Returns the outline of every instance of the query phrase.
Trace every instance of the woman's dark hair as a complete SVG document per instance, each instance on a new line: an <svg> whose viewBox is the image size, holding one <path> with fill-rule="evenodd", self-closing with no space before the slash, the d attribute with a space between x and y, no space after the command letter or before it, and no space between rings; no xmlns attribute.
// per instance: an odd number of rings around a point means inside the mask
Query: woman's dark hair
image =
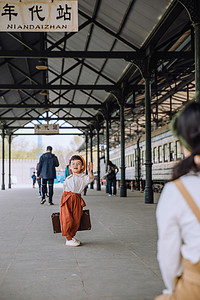
<svg viewBox="0 0 200 300"><path fill-rule="evenodd" d="M114 166L114 164L109 160L107 164L107 165L112 166Z"/></svg>
<svg viewBox="0 0 200 300"><path fill-rule="evenodd" d="M70 158L69 163L70 166L71 162L71 161L76 160L80 160L83 166L84 164L82 158L78 155L74 155Z"/></svg>
<svg viewBox="0 0 200 300"><path fill-rule="evenodd" d="M174 180L190 172L190 171L199 172L200 170L200 166L197 166L194 162L194 156L198 154L200 154L200 103L196 102L191 102L181 113L178 117L175 124L178 136L181 136L183 140L185 140L186 144L188 144L191 150L191 154L189 157L185 158L173 168L172 180Z"/></svg>

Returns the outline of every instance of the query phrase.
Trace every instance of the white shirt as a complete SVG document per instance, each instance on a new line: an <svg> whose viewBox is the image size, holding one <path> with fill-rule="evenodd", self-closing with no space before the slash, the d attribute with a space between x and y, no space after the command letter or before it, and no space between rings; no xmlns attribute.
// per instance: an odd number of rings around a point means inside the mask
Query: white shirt
<svg viewBox="0 0 200 300"><path fill-rule="evenodd" d="M166 288L162 293L171 293L174 288L174 281L175 277L181 275L182 272L181 255L192 263L197 263L200 259L200 224L196 217L179 191L173 182L170 182L165 185L159 201L156 213L158 228L158 259L162 275ZM193 198L200 210L200 176L189 174L180 178L183 183Z"/></svg>
<svg viewBox="0 0 200 300"><path fill-rule="evenodd" d="M81 174L73 175L68 176L65 180L63 184L63 190L69 192L77 193L81 193L87 185L93 181L94 180L93 178L91 179L90 180L89 175L86 175L82 173Z"/></svg>

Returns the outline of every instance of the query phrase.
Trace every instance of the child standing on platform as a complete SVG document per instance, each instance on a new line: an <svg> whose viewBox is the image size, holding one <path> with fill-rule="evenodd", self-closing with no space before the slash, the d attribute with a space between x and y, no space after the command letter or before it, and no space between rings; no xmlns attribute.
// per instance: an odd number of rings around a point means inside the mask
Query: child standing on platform
<svg viewBox="0 0 200 300"><path fill-rule="evenodd" d="M35 188L36 178L35 172L34 170L32 177L31 175L33 182L33 188Z"/></svg>
<svg viewBox="0 0 200 300"><path fill-rule="evenodd" d="M73 247L79 246L81 242L74 237L79 227L83 209L86 205L84 201L81 196L81 192L83 191L86 186L94 180L93 171L93 164L89 162L88 167L88 175L81 174L86 170L86 165L85 161L82 156L77 155L73 155L69 161L69 167L73 173L66 178L63 186L64 190L61 200L60 209L60 222L61 226L62 236L66 236L66 245L69 246L75 246Z"/></svg>

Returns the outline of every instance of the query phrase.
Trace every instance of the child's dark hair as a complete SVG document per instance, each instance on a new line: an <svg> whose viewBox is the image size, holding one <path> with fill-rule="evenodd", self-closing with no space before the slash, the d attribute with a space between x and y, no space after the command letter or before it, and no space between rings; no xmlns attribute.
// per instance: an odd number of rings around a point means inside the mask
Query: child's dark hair
<svg viewBox="0 0 200 300"><path fill-rule="evenodd" d="M178 137L180 136L186 143L185 144L189 146L191 153L190 157L185 158L178 164L174 167L172 176L172 180L174 180L190 172L190 171L194 171L196 173L200 171L200 166L197 166L194 162L194 156L198 154L200 154L200 103L196 102L191 102L180 114L175 122L175 127Z"/></svg>
<svg viewBox="0 0 200 300"><path fill-rule="evenodd" d="M69 163L69 165L71 165L71 161L76 160L80 160L83 166L84 164L82 158L78 155L74 155L70 158Z"/></svg>

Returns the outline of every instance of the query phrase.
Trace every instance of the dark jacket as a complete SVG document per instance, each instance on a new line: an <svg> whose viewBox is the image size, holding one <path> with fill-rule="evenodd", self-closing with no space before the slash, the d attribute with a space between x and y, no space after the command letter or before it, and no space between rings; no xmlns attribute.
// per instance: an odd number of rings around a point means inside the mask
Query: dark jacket
<svg viewBox="0 0 200 300"><path fill-rule="evenodd" d="M56 171L55 167L58 167L59 165L59 164L58 160L56 156L50 152L45 152L40 158L37 170L37 175L38 177L41 173L41 178L46 179L52 179L56 178Z"/></svg>

